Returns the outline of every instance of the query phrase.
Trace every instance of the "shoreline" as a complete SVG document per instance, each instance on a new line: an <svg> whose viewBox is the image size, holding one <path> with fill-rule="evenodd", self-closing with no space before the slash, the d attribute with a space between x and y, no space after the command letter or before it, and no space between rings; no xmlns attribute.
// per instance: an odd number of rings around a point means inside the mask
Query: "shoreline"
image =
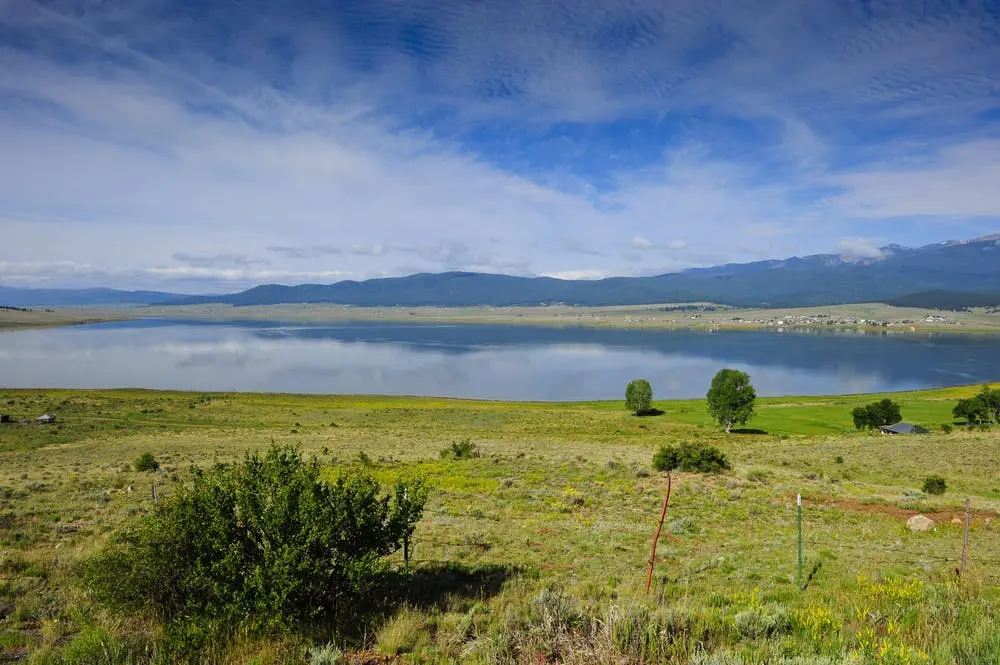
<svg viewBox="0 0 1000 665"><path fill-rule="evenodd" d="M938 333L984 335L1000 334L1000 312L978 309L958 312L895 307L876 303L793 308L743 309L701 303L627 306L579 307L557 305L528 307L360 307L326 304L291 304L237 307L226 305L87 307L34 309L30 311L0 310L0 332L132 320L147 318L199 322L236 322L306 324L353 323L357 324L406 323L440 325L509 325L554 328L584 328L622 330L701 331L724 331L817 332L897 335Z"/></svg>
<svg viewBox="0 0 1000 665"><path fill-rule="evenodd" d="M126 386L85 388L73 387L32 387L0 386L0 392L45 394L68 393L139 395L207 396L214 398L229 396L253 398L278 397L297 399L329 399L337 401L356 401L418 403L455 403L467 405L541 407L571 407L620 408L624 398L559 401L555 400L497 399L435 395L373 393L327 393L178 389L131 387ZM944 401L973 396L984 386L1000 387L1000 383L994 381L985 383L970 383L895 391L850 393L796 394L757 396L756 401L760 406L824 404L839 401L871 400L884 398ZM704 403L704 396L691 397L671 397L653 400L654 405L685 406Z"/></svg>
<svg viewBox="0 0 1000 665"><path fill-rule="evenodd" d="M321 304L295 304L237 307L226 305L208 305L135 308L136 315L179 320L230 322L239 321L263 323L404 323L535 326L539 327L641 330L754 331L816 331L900 334L952 333L973 334L1000 334L1000 312L988 312L982 308L968 312L957 312L894 307L880 304L862 304L773 309L741 309L705 304L671 304L601 307L540 306L536 307L361 307Z"/></svg>

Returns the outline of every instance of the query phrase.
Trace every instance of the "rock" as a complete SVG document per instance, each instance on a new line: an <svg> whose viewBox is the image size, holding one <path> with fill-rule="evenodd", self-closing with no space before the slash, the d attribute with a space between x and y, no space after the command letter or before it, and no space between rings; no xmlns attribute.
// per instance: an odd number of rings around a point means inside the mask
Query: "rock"
<svg viewBox="0 0 1000 665"><path fill-rule="evenodd" d="M922 515L915 515L907 520L907 525L910 530L914 532L922 532L931 530L935 526L935 522L931 519Z"/></svg>

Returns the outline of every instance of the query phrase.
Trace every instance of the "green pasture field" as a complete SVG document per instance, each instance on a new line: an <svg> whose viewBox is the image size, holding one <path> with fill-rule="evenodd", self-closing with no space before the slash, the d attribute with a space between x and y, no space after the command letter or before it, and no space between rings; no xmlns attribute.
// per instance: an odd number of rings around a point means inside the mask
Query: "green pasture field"
<svg viewBox="0 0 1000 665"><path fill-rule="evenodd" d="M883 395L759 399L757 418L729 436L710 423L703 400L654 402L663 415L634 417L621 402L525 403L389 397L167 392L163 391L0 390L0 410L19 422L0 425L0 663L128 663L169 662L157 649L158 624L151 618L114 616L92 602L79 582L77 566L116 529L153 509L152 485L162 501L190 477L190 467L238 459L246 452L289 443L316 457L334 474L341 467L363 468L385 482L410 472L426 476L432 493L413 540L412 580L423 585L394 610L372 622L363 639L321 647L327 640L312 634L228 638L198 662L641 663L936 663L1000 663L1000 589L996 572L1000 559L1000 436L994 431L943 430L955 401L979 389L969 387L894 394L905 420L931 428L929 435L887 436L853 431L850 410ZM700 440L722 448L734 468L716 477L676 473L649 595L644 593L651 541L665 496L665 476L650 469L650 459L659 444ZM799 589L795 497L804 496L804 589ZM968 496L973 506L966 568L960 580L963 505ZM441 449L470 438L481 456L465 459L442 458ZM935 498L919 491L931 473L945 477L949 491ZM919 512L937 520L933 531L912 533L905 521ZM161 463L154 473L134 471L134 460L147 451ZM54 426L22 422L43 413L57 414Z"/></svg>

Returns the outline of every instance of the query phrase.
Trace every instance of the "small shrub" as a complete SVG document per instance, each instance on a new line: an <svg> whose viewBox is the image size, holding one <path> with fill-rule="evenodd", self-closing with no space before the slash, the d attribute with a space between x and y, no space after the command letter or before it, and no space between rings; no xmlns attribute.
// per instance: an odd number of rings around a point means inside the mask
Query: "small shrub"
<svg viewBox="0 0 1000 665"><path fill-rule="evenodd" d="M837 455L835 459L835 463L838 464L844 464L844 460L843 456L839 455Z"/></svg>
<svg viewBox="0 0 1000 665"><path fill-rule="evenodd" d="M155 471L160 467L159 463L151 453L147 452L141 455L135 462L135 470L141 472L151 472Z"/></svg>
<svg viewBox="0 0 1000 665"><path fill-rule="evenodd" d="M949 434L953 431L953 427L952 425L948 423L943 423L940 428L942 432L942 433Z"/></svg>
<svg viewBox="0 0 1000 665"><path fill-rule="evenodd" d="M681 517L669 520L667 524L667 528L670 533L676 535L699 534L700 530L694 520L689 517Z"/></svg>
<svg viewBox="0 0 1000 665"><path fill-rule="evenodd" d="M932 495L941 495L945 493L947 489L947 485L945 479L938 475L931 475L924 480L923 487L923 491Z"/></svg>
<svg viewBox="0 0 1000 665"><path fill-rule="evenodd" d="M702 442L684 442L677 446L662 445L654 455L653 460L653 468L662 471L677 470L685 472L710 473L718 473L730 468L730 464L722 451L715 447Z"/></svg>
<svg viewBox="0 0 1000 665"><path fill-rule="evenodd" d="M460 459L479 458L481 454L476 444L470 439L465 439L460 441L454 442L442 450L440 454L441 458Z"/></svg>
<svg viewBox="0 0 1000 665"><path fill-rule="evenodd" d="M344 653L331 642L325 645L313 647L307 651L307 665L341 665L345 662L344 657Z"/></svg>
<svg viewBox="0 0 1000 665"><path fill-rule="evenodd" d="M770 638L788 632L791 628L791 617L782 609L771 611L761 608L752 608L739 613L734 616L734 625L740 636L746 639Z"/></svg>

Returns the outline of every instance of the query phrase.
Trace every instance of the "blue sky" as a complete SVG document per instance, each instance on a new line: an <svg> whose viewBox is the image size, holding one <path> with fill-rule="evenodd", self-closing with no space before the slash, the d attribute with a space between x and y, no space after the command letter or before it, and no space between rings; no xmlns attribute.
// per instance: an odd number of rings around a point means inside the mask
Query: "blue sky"
<svg viewBox="0 0 1000 665"><path fill-rule="evenodd" d="M177 2L173 0L0 0L0 284L11 286L104 286L226 292L259 283L327 282L428 271L464 270L572 277L662 273L696 266L825 252L877 257L880 244L919 245L1000 231L1000 2L793 0L503 0L353 0Z"/></svg>

